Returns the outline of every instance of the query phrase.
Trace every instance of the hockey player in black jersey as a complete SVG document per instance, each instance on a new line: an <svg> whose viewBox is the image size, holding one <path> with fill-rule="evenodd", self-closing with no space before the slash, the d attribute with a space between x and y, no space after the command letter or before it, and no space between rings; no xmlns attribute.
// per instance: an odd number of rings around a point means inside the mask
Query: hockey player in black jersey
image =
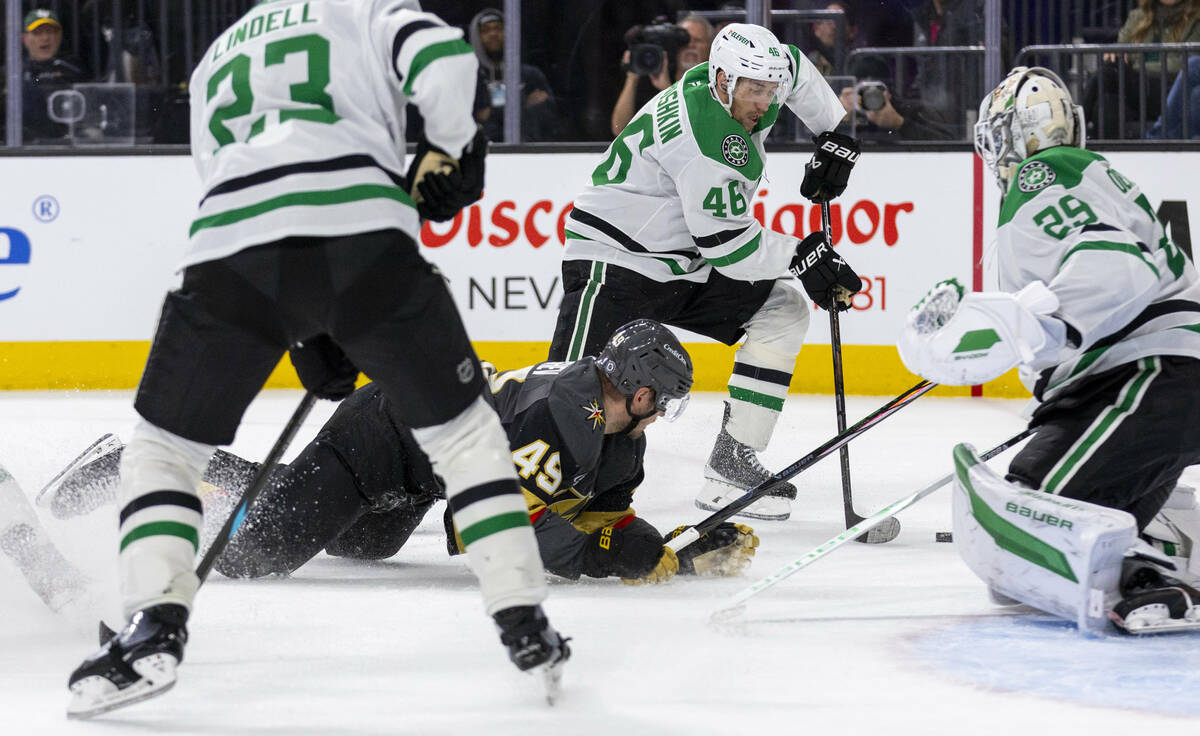
<svg viewBox="0 0 1200 736"><path fill-rule="evenodd" d="M492 400L506 429L545 569L566 578L619 576L629 583L663 582L676 574L735 575L751 562L758 540L747 525L726 524L677 554L663 546L664 536L630 508L632 496L643 477L644 429L662 415L673 420L682 409L692 382L690 357L668 329L644 318L618 329L599 356L566 363L542 363L519 370L496 372L485 365ZM215 568L231 578L291 573L320 552L351 559L384 559L396 554L443 492L441 483L407 428L395 419L379 387L368 383L346 399L292 463L279 466ZM93 510L115 482L117 451L63 474L46 501L57 516L64 517ZM239 496L257 466L230 453L218 453L205 473L205 482ZM445 515L450 553L459 553L463 529L457 533Z"/></svg>

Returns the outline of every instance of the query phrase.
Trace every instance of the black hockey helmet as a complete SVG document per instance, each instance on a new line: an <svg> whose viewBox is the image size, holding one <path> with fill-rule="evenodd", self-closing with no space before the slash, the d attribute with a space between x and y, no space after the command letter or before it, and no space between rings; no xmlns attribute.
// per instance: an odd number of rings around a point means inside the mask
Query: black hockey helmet
<svg viewBox="0 0 1200 736"><path fill-rule="evenodd" d="M674 334L655 320L641 318L628 323L616 330L596 359L597 366L619 392L629 401L640 387L650 387L655 393L655 409L664 412L665 419L672 421L680 415L686 405L689 392L693 383L691 359Z"/></svg>

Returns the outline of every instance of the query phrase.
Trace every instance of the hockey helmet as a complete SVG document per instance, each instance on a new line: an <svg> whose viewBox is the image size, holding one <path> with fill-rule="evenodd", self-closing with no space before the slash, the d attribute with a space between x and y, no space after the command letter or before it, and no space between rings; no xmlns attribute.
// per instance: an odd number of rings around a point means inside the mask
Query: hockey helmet
<svg viewBox="0 0 1200 736"><path fill-rule="evenodd" d="M745 78L776 84L773 93L776 102L790 90L795 74L794 61L787 47L781 44L771 31L761 26L741 23L734 23L726 26L717 34L711 45L708 64L710 94L729 112L737 91L738 80ZM727 99L723 103L718 92L717 71L725 71Z"/></svg>
<svg viewBox="0 0 1200 736"><path fill-rule="evenodd" d="M641 318L625 324L614 333L596 359L596 364L621 395L630 400L641 387L650 387L655 393L655 409L664 413L664 418L673 422L684 410L693 381L691 359L674 334L655 320Z"/></svg>
<svg viewBox="0 0 1200 736"><path fill-rule="evenodd" d="M1074 104L1070 93L1062 79L1050 69L1019 66L1013 69L997 88L985 96L980 105L978 121L975 126L975 150L993 172L1002 191L1006 191L1017 167L1027 158L1051 147L1065 145L1083 148L1085 144L1085 128L1082 108Z"/></svg>

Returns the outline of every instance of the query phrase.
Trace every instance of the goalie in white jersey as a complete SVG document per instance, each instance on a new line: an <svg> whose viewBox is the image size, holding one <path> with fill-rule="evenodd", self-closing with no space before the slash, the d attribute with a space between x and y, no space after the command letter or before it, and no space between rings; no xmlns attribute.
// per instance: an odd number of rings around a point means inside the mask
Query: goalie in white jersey
<svg viewBox="0 0 1200 736"><path fill-rule="evenodd" d="M1110 620L1125 632L1142 633L1200 627L1200 551L1192 545L1200 526L1191 492L1176 486L1184 467L1200 462L1200 436L1194 430L1200 411L1200 285L1194 265L1167 236L1145 194L1103 157L1084 149L1084 119L1061 79L1048 69L1018 67L981 103L975 146L1002 188L996 255L1000 290L966 295L956 283L941 283L911 312L899 347L907 367L932 381L960 385L984 383L1017 366L1038 403L1030 424L1037 432L1010 465L1005 479L990 471L966 444L955 449L954 538L967 564L988 583L996 598L1011 598L1076 621L1081 629L1102 629Z"/></svg>
<svg viewBox="0 0 1200 736"><path fill-rule="evenodd" d="M846 113L835 93L796 46L781 44L769 30L756 25L730 24L714 38L708 62L695 66L644 106L613 143L569 215L563 266L564 293L549 359L570 360L597 353L615 328L636 317L649 317L732 345L746 337L736 355L725 419L705 470L706 484L695 501L702 509L719 509L770 477L755 453L765 449L781 411L809 320L809 306L798 291L778 281L790 268L798 274L810 296L825 309L846 309L862 282L817 232L802 240L763 228L750 213L765 168L764 140L786 105L817 135L818 148L807 169L800 193L818 202L841 195L859 153L856 141L832 131ZM795 489L785 482L771 495L747 508L742 515L768 519L787 519Z"/></svg>
<svg viewBox="0 0 1200 736"><path fill-rule="evenodd" d="M408 426L440 476L484 599L515 665L553 677L570 652L540 609L546 590L541 560L499 418L482 396L487 385L446 285L416 249L420 219L446 219L480 196L486 143L471 117L478 62L461 34L410 0L274 0L256 6L213 41L191 78L191 148L205 193L191 228L181 288L168 294L134 404L142 418L122 458L119 563L127 626L71 674L69 716L86 717L158 694L172 686L187 638L186 622L200 581L194 568L202 513L196 487L216 445L231 443L244 411L287 349L304 385L318 397L339 399L352 392L359 367L380 386L395 421ZM404 176L404 109L412 101L427 122L413 165Z"/></svg>

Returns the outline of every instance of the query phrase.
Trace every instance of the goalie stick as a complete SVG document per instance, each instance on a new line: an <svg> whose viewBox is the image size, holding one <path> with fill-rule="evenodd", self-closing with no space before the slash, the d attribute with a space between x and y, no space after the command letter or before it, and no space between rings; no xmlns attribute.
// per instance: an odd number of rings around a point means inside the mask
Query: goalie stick
<svg viewBox="0 0 1200 736"><path fill-rule="evenodd" d="M713 612L710 618L714 621L724 621L736 618L744 612L747 600L827 555L851 540L886 521L890 516L911 506L952 481L955 476L951 473L879 510L874 514L826 541L799 558L738 592L725 605ZM984 461L991 459L1027 438L1033 433L1034 429L1026 429L979 456Z"/></svg>
<svg viewBox="0 0 1200 736"><path fill-rule="evenodd" d="M846 415L839 316L835 309L830 309L829 314L836 418L838 432L844 432L846 428ZM841 485L845 522L847 529L858 524L864 519L853 508L849 455L848 446L844 445L839 450ZM855 540L859 542L875 544L889 542L896 538L900 530L900 521L889 517ZM826 201L821 203L822 226L827 243L832 247L830 204Z"/></svg>
<svg viewBox="0 0 1200 736"><path fill-rule="evenodd" d="M927 381L922 381L847 429L840 433L803 457L748 491L743 496L720 509L667 542L666 546L677 552L691 544L749 505L766 495L776 484L794 477L845 445L880 422L914 401L938 385Z"/></svg>
<svg viewBox="0 0 1200 736"><path fill-rule="evenodd" d="M317 397L310 391L306 391L304 396L239 501L232 511L208 549L196 571L200 584L204 582L213 565L234 535L244 519L252 503L265 486L271 472L279 461L313 406Z"/></svg>

